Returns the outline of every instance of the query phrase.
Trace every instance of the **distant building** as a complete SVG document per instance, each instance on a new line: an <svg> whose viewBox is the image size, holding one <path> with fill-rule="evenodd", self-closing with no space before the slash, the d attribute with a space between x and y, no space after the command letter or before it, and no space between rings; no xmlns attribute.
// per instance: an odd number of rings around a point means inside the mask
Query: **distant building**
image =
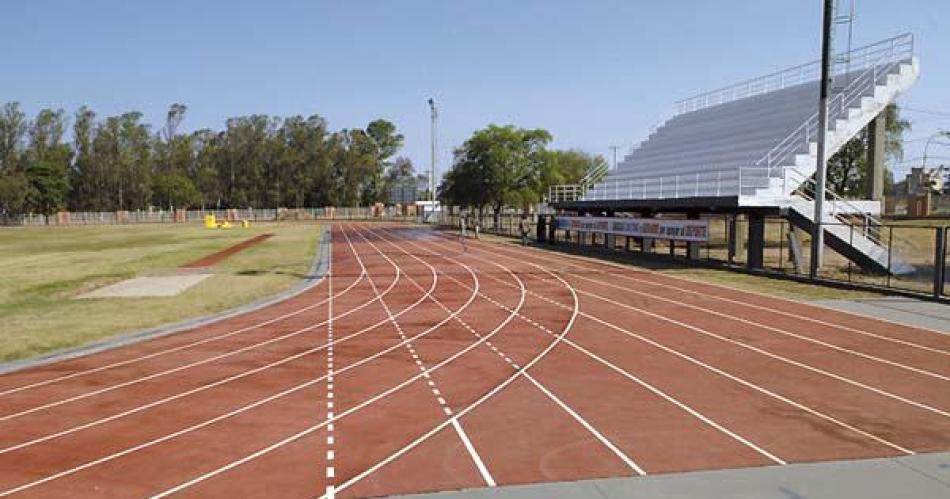
<svg viewBox="0 0 950 499"><path fill-rule="evenodd" d="M943 193L945 186L945 175L946 171L944 167L940 167L926 170L922 167L915 167L911 168L911 172L907 175L905 181L908 195L920 195L930 193Z"/></svg>

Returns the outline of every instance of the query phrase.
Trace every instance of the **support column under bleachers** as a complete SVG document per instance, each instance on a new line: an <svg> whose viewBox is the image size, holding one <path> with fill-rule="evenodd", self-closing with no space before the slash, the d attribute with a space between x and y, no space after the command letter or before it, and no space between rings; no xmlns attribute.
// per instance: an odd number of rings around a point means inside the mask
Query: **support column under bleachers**
<svg viewBox="0 0 950 499"><path fill-rule="evenodd" d="M756 213L748 214L748 234L747 257L746 264L748 268L755 269L760 269L764 267L765 220L764 215Z"/></svg>
<svg viewBox="0 0 950 499"><path fill-rule="evenodd" d="M868 195L868 199L879 201L883 199L884 193L884 178L885 170L884 166L885 144L886 112L882 112L868 124L868 137L869 141L867 154L868 168L868 183L867 187Z"/></svg>

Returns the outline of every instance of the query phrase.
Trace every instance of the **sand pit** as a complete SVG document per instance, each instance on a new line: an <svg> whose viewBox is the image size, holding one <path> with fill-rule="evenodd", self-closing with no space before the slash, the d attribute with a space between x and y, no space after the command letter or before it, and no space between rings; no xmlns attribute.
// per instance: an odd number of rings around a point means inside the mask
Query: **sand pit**
<svg viewBox="0 0 950 499"><path fill-rule="evenodd" d="M188 274L181 274L158 276L146 276L130 279L109 285L78 296L77 299L105 298L168 297L177 295L196 285L213 274L206 273L192 273Z"/></svg>

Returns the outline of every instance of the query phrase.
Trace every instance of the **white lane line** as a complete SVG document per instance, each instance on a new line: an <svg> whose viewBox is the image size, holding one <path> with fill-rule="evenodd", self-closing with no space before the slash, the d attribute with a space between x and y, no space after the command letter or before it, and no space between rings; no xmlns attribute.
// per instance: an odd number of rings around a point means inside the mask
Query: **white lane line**
<svg viewBox="0 0 950 499"><path fill-rule="evenodd" d="M475 449L469 437L456 418L450 418L452 425L469 454L474 460L477 468L483 479L489 487L494 487L498 485L488 470L485 464ZM451 410L446 410L446 415L451 416Z"/></svg>
<svg viewBox="0 0 950 499"><path fill-rule="evenodd" d="M584 353L593 359L621 374L628 379L640 385L686 412L697 419L778 464L786 464L788 463L745 438L726 428L682 402L667 394L658 388L644 381L596 355L580 346L568 338L563 338L563 342ZM519 313L519 318L533 325L547 334L556 337L556 333L531 318ZM507 272L511 272L508 267L495 263L497 267ZM506 309L504 305L493 300L489 300L501 308ZM544 299L548 302L563 307L567 307L548 299ZM564 403L559 400L555 400L559 405ZM534 292L529 291L529 294L535 295ZM605 438L601 434L598 439ZM538 383L533 378L531 382Z"/></svg>
<svg viewBox="0 0 950 499"><path fill-rule="evenodd" d="M846 331L942 355L950 355L950 351L863 330L840 324L751 303L681 287L635 277L626 273L631 271L630 268L605 262L592 262L570 255L559 255L559 258L553 258L544 250L528 247L529 250L540 255L542 260L559 263L569 261L581 271L606 273L612 276L617 276L635 282L641 282L664 287L678 291L684 291L705 297L749 307ZM649 274L662 279L684 282L696 285L719 288L772 300L788 302L815 308L825 311L843 314L867 320L883 322L918 331L946 335L941 331L937 331L929 328L904 324L884 318L872 317L850 312L843 311L804 301L791 298L782 298L751 290L746 290L723 284L698 281L679 276L663 274L647 269L637 269L636 272Z"/></svg>
<svg viewBox="0 0 950 499"><path fill-rule="evenodd" d="M299 309L262 322L231 331L227 333L206 338L187 344L155 352L145 355L61 376L1 391L0 396L6 395L94 373L138 362L223 339L274 323L310 310L325 303L328 300L322 300ZM362 280L365 274L361 273L356 280L344 289L338 296L346 294ZM321 277L321 282L325 278Z"/></svg>
<svg viewBox="0 0 950 499"><path fill-rule="evenodd" d="M552 393L543 385L527 372L523 375L530 381L540 390L547 395L553 400L566 412L598 439L601 443L607 447L628 466L635 470L641 476L646 474L646 472L608 439L588 422L559 398Z"/></svg>
<svg viewBox="0 0 950 499"><path fill-rule="evenodd" d="M581 311L580 315L609 328L657 348L749 388L834 424L910 456L916 453L913 451L837 419L805 405L708 364L686 354L595 316ZM569 306L538 294L529 291L528 293L566 309L570 308ZM475 257L485 261L491 262L491 260ZM499 282L503 281L491 276ZM496 253L485 250L490 254Z"/></svg>
<svg viewBox="0 0 950 499"><path fill-rule="evenodd" d="M495 481L459 423L455 421L453 425L466 450L485 482L489 486L496 486ZM380 302L384 308L386 313L401 339L405 344L419 368L425 372L426 368L419 358L414 352L414 348L407 338L401 326L392 313L385 299L381 299ZM450 406L440 392L432 379L432 391L440 407L447 415L451 413ZM402 268L363 235L357 232L360 236L366 242L386 260L401 272ZM433 266L426 264L430 269L433 282L433 287L438 281L438 274ZM410 275L406 273L406 278L422 292L423 287ZM368 280L373 290L377 292L372 276L368 276ZM352 247L352 242L344 230L343 235ZM434 296L430 296L431 300L442 305ZM442 306L445 310L451 314L450 310Z"/></svg>

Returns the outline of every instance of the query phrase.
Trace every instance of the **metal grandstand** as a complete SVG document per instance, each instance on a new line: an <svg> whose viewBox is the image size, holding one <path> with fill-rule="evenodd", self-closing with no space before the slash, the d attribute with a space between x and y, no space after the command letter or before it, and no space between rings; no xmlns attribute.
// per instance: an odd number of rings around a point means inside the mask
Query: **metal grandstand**
<svg viewBox="0 0 950 499"><path fill-rule="evenodd" d="M553 186L549 193L549 202L557 209L587 213L671 211L707 211L780 215L803 228L810 228L814 218L814 178L817 160L819 61L814 61L675 102L671 112L630 154L602 179L575 186ZM919 71L912 34L903 34L841 54L836 59L832 95L829 103L828 158L879 116L887 105L916 81ZM847 200L828 190L822 219L829 245L864 268L903 274L914 269L894 257L877 238L874 227L879 226L880 201ZM862 227L855 238L851 225Z"/></svg>

